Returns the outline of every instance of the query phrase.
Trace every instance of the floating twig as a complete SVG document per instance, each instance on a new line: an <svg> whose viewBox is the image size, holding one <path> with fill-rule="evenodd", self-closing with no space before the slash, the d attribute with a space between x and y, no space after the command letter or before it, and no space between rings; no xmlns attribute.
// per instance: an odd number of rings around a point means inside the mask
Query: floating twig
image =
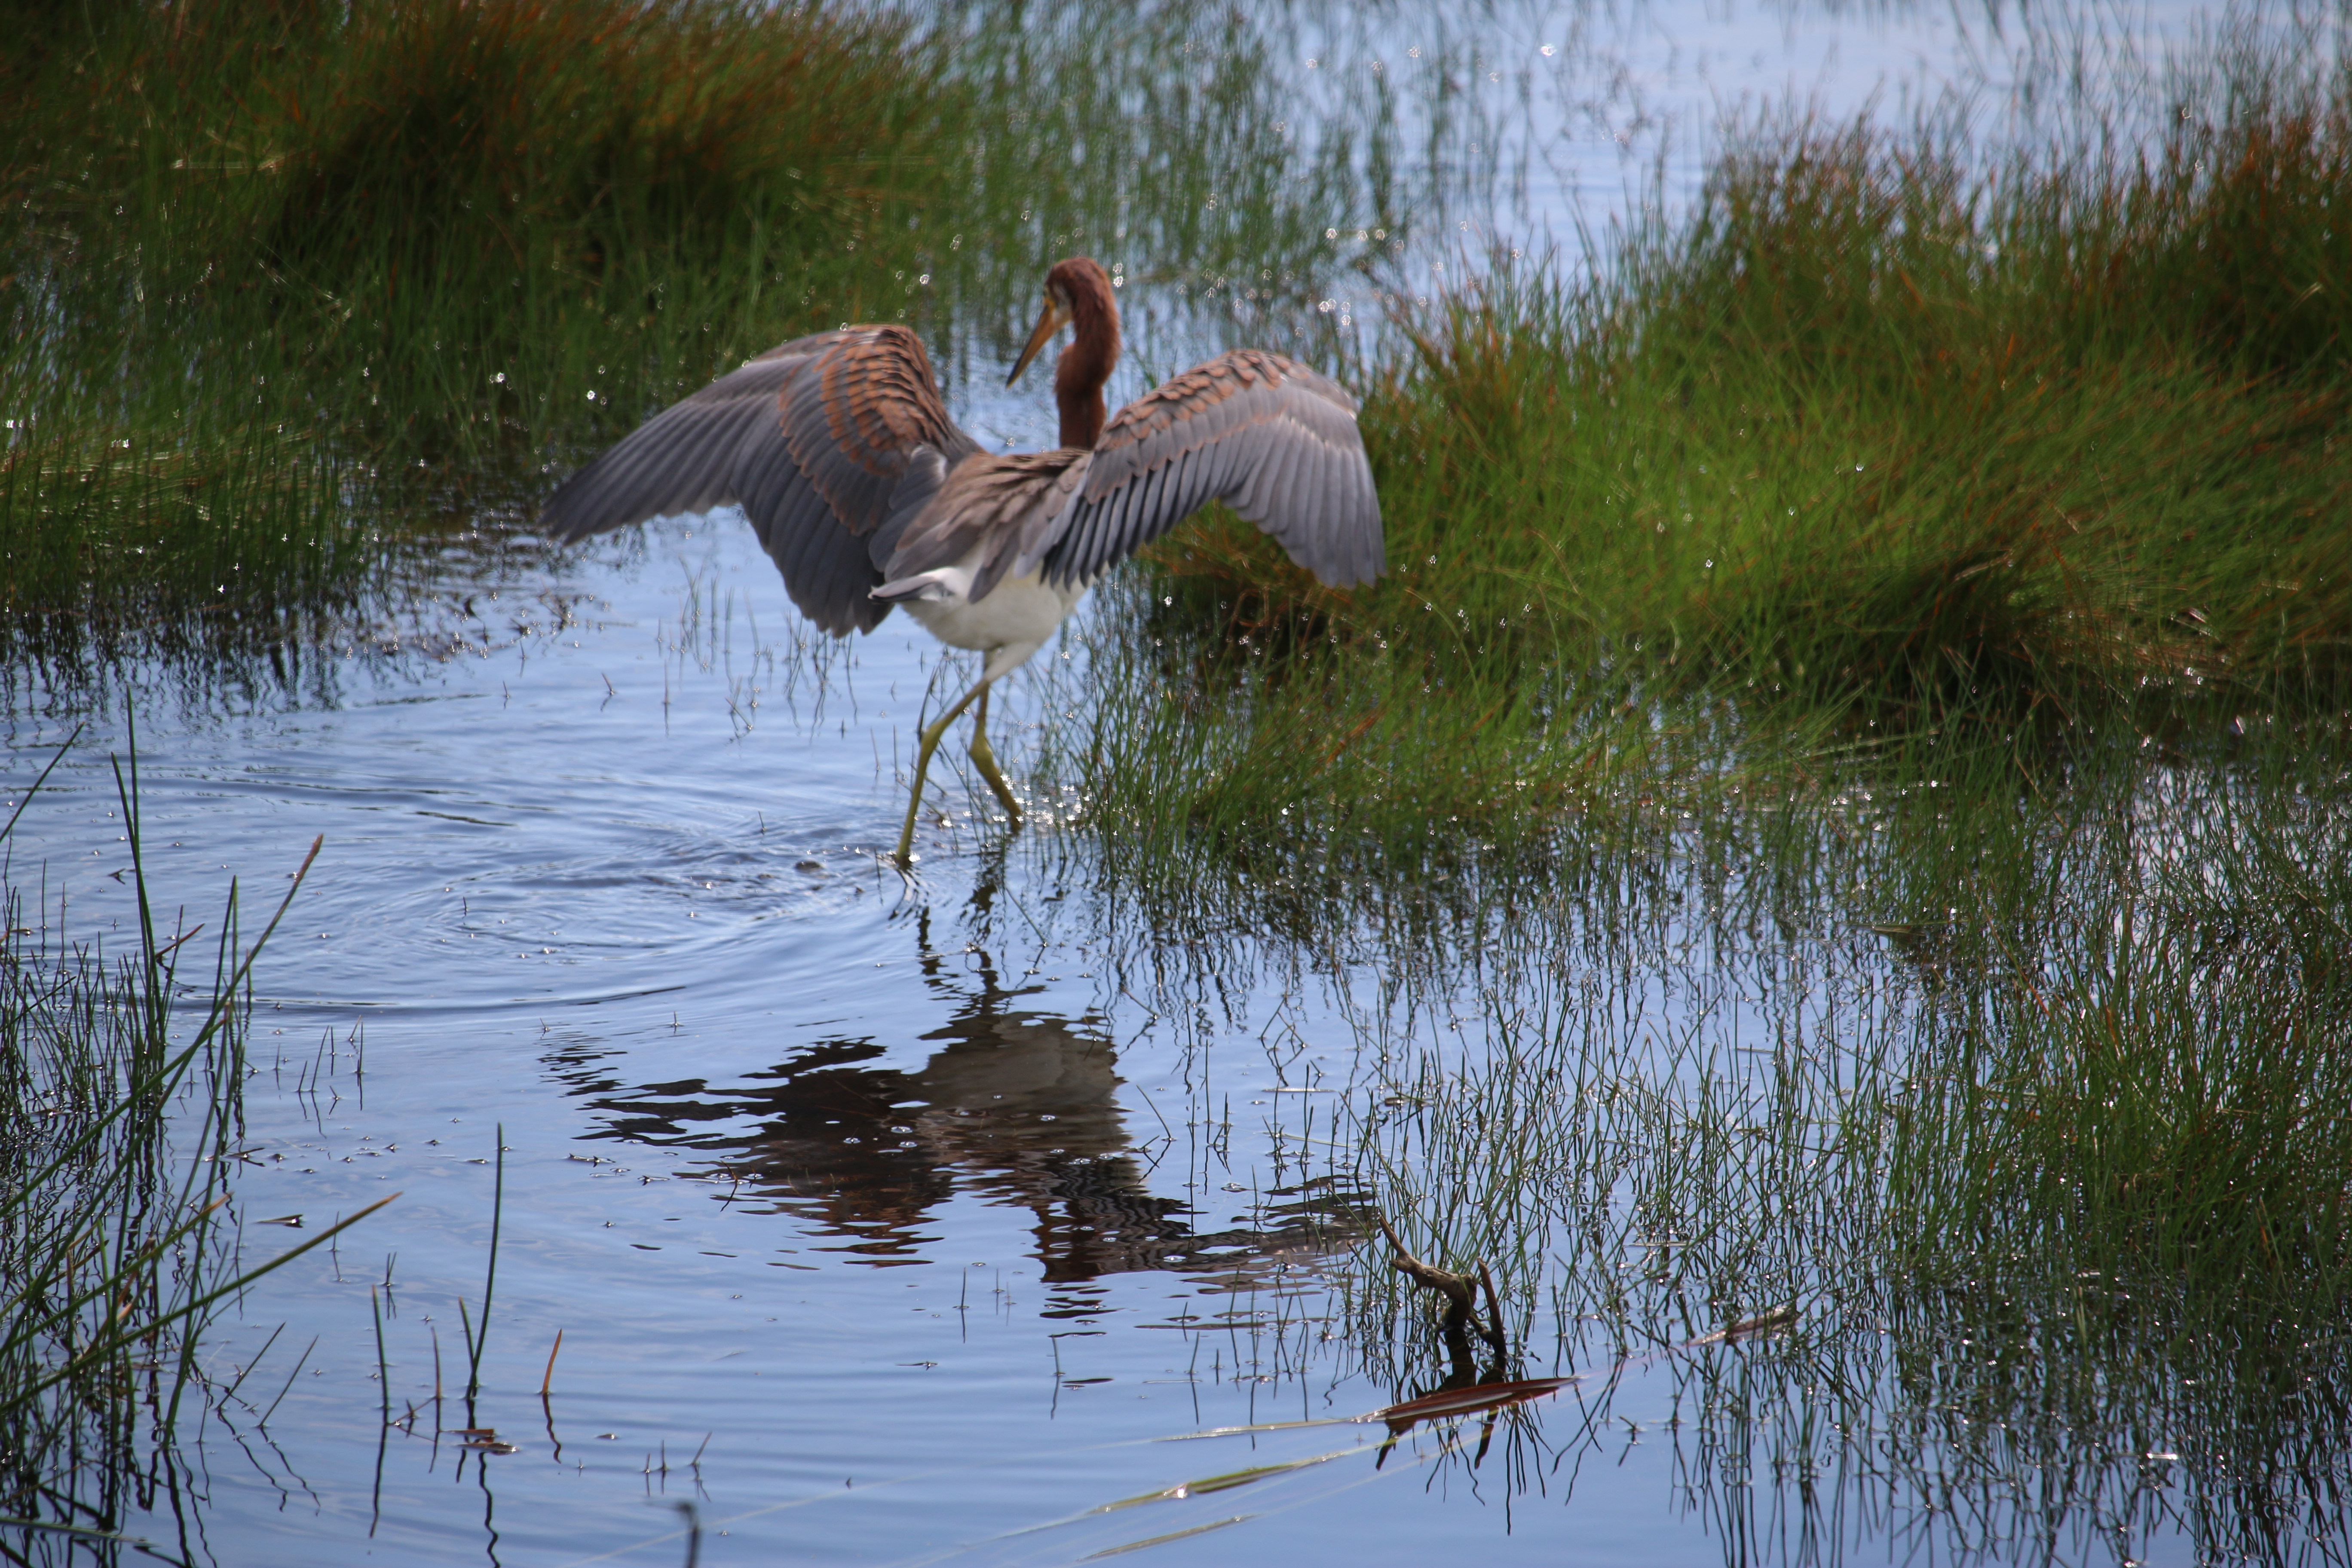
<svg viewBox="0 0 2352 1568"><path fill-rule="evenodd" d="M1793 1327L1800 1318L1800 1310L1794 1304L1772 1310L1734 1322L1688 1342L1689 1347L1722 1342L1730 1343L1751 1338L1759 1338Z"/></svg>
<svg viewBox="0 0 2352 1568"><path fill-rule="evenodd" d="M1496 1294L1486 1265L1479 1263L1476 1276L1452 1272L1422 1261L1411 1254L1386 1218L1375 1212L1372 1218L1394 1251L1390 1266L1444 1297L1448 1304L1443 1326L1450 1340L1457 1338L1466 1330L1477 1333L1499 1357L1507 1352ZM1492 1322L1481 1321L1475 1310L1475 1284L1483 1279Z"/></svg>

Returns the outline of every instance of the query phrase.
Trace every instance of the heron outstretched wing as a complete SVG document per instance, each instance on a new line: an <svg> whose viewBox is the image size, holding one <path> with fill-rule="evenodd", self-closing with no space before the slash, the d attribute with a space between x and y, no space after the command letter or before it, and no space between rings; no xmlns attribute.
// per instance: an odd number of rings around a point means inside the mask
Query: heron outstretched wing
<svg viewBox="0 0 2352 1568"><path fill-rule="evenodd" d="M1040 561L1049 581L1085 583L1212 500L1223 500L1280 542L1294 561L1333 587L1370 582L1385 568L1384 546L1378 500L1355 418L1356 402L1339 384L1292 360L1263 351L1233 351L1168 381L1118 411L1092 453L1082 488Z"/></svg>
<svg viewBox="0 0 2352 1568"><path fill-rule="evenodd" d="M782 573L793 601L812 621L835 635L873 628L891 607L869 596L895 544L895 531L953 465L979 447L948 416L920 340L902 326L866 326L818 334L783 344L660 413L565 481L547 501L542 520L555 538L571 542L659 515L695 512L725 503L740 504ZM913 462L919 447L945 461Z"/></svg>

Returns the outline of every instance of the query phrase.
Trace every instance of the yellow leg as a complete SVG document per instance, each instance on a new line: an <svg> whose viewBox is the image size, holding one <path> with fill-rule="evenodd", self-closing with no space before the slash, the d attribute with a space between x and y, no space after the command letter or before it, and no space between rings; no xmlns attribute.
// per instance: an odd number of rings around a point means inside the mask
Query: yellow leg
<svg viewBox="0 0 2352 1568"><path fill-rule="evenodd" d="M984 689L976 712L969 755L1007 812L1010 825L1018 826L1021 816L1020 805L996 762L985 733L989 700Z"/></svg>
<svg viewBox="0 0 2352 1568"><path fill-rule="evenodd" d="M976 700L985 693L988 682L984 680L961 699L936 721L921 731L908 811L902 834L893 858L902 869L911 865L911 847L922 791L929 760L950 725Z"/></svg>

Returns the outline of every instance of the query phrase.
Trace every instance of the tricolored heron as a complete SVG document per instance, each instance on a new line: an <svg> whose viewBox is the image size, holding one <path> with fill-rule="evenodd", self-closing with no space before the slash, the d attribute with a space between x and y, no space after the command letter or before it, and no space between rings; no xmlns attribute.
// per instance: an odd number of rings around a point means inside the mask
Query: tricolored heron
<svg viewBox="0 0 2352 1568"><path fill-rule="evenodd" d="M567 542L651 518L736 503L746 512L802 613L835 637L871 629L899 605L943 643L985 655L981 680L920 734L908 815L894 858L908 866L928 763L950 723L977 700L970 756L1015 823L1021 811L984 735L988 688L1034 654L1102 573L1211 500L1222 500L1278 541L1295 562L1334 587L1370 582L1385 567L1381 512L1349 395L1334 382L1284 356L1247 348L1226 353L1161 384L1107 420L1103 389L1119 355L1119 323L1110 279L1092 258L1069 258L1047 272L1043 311L1006 383L1009 386L1065 325L1075 329L1055 373L1060 445L1045 452L990 456L948 416L920 340L900 325L855 326L784 343L656 416L567 480L546 503L544 523Z"/></svg>

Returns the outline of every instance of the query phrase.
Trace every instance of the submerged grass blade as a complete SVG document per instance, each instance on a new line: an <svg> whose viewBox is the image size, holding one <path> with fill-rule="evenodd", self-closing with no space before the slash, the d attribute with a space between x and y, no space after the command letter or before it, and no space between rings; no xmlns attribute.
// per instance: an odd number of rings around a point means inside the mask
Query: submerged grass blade
<svg viewBox="0 0 2352 1568"><path fill-rule="evenodd" d="M1242 1514L1100 1550L1087 1554L1079 1561L1097 1561L1195 1537L1232 1526L1247 1522L1254 1515Z"/></svg>
<svg viewBox="0 0 2352 1568"><path fill-rule="evenodd" d="M1360 1447L1296 1459L1255 1467L1171 1485L1161 1489L1103 1504L1087 1511L1088 1516L1114 1512L1151 1502L1184 1500L1192 1497L1211 1495L1347 1458L1360 1456L1365 1451Z"/></svg>

